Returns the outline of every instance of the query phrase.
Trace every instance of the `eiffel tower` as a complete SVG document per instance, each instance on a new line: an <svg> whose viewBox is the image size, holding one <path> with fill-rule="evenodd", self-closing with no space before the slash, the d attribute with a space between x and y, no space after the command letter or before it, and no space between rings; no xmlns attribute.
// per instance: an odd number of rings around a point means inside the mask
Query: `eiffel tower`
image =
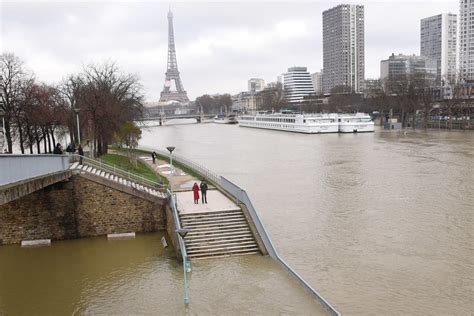
<svg viewBox="0 0 474 316"><path fill-rule="evenodd" d="M177 64L176 52L175 47L173 25L173 15L170 9L168 16L168 51L167 70L165 74L166 75L163 90L161 93L160 102L177 101L181 103L188 103L189 101L187 94L183 87L180 77ZM176 91L171 90L173 80Z"/></svg>

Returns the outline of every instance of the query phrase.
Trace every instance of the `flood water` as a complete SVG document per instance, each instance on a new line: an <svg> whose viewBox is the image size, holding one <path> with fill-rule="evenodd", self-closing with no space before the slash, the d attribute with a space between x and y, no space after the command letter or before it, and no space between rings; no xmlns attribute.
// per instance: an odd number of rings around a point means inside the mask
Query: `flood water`
<svg viewBox="0 0 474 316"><path fill-rule="evenodd" d="M222 259L217 261L199 261L194 263L190 278L190 305L186 310L183 303L183 271L171 248L163 248L160 240L164 233L140 234L136 239L107 241L105 237L53 242L51 247L24 248L14 245L0 247L0 315L198 315L285 314L307 314L324 315L325 311L292 279L269 258L256 255Z"/></svg>
<svg viewBox="0 0 474 316"><path fill-rule="evenodd" d="M174 125L145 129L141 144L162 149L171 145L176 146L176 153L202 164L242 186L249 194L280 255L332 304L345 315L473 315L474 259L474 133L458 131L411 131L403 132L378 130L374 133L313 135L244 128L229 125L207 124L190 125Z"/></svg>
<svg viewBox="0 0 474 316"><path fill-rule="evenodd" d="M311 135L243 128L237 126L214 124L169 125L144 129L141 144L163 149L167 146L176 146L176 153L202 164L243 187L249 194L280 255L319 292L344 315L472 315L474 278L474 170L474 132L457 132L419 131L406 133L378 131L367 134L347 134ZM190 308L186 312L182 303L182 269L170 249L163 249L160 242L161 233L140 235L135 240L113 241L99 238L53 242L53 246L40 248L0 247L0 315L135 314L173 315L177 314L206 315L317 315L322 313L321 307L292 279L268 257L246 256L193 263L190 284Z"/></svg>

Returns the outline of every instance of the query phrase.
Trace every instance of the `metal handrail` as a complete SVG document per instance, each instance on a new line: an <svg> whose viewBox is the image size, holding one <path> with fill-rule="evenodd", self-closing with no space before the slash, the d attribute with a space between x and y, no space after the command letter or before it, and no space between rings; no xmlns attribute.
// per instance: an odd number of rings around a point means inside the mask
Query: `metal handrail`
<svg viewBox="0 0 474 316"><path fill-rule="evenodd" d="M175 233L177 237L181 252L182 256L183 263L184 285L184 303L185 305L189 304L189 285L187 279L187 273L191 272L191 266L190 262L188 258L186 247L184 240L184 238L177 232L182 229L182 227L180 222L177 208L176 197L172 191L168 189L167 192L170 197L170 205L173 212L173 216L175 224Z"/></svg>
<svg viewBox="0 0 474 316"><path fill-rule="evenodd" d="M188 159L174 153L173 154L173 160L174 160L192 169L198 173L203 176L208 180L217 184L219 184L220 180L220 176L216 173ZM155 152L163 156L170 158L170 153L166 151L152 148L147 146L141 146L138 148L146 151Z"/></svg>
<svg viewBox="0 0 474 316"><path fill-rule="evenodd" d="M126 179L127 180L135 182L139 184L144 185L155 188L158 188L162 190L166 188L166 185L162 184L163 183L156 182L146 178L135 174L118 166L101 160L97 160L87 157L76 154L70 154L70 162L75 162L80 161L81 156L84 164L89 166L98 168L104 171L118 175Z"/></svg>

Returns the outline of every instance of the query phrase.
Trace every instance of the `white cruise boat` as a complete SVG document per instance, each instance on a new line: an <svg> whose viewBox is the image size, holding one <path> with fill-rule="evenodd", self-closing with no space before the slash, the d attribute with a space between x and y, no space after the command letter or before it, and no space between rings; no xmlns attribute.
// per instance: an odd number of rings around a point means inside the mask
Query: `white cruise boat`
<svg viewBox="0 0 474 316"><path fill-rule="evenodd" d="M218 114L220 115L216 115L213 120L214 123L223 124L236 124L238 123L237 118L235 114Z"/></svg>
<svg viewBox="0 0 474 316"><path fill-rule="evenodd" d="M374 132L374 123L369 115L364 113L358 113L354 114L338 114L339 132L342 133L366 132Z"/></svg>
<svg viewBox="0 0 474 316"><path fill-rule="evenodd" d="M338 119L337 114L292 114L280 113L266 114L262 113L255 115L242 115L239 119L239 126L244 127L250 127L286 131L311 134L320 133L338 133Z"/></svg>

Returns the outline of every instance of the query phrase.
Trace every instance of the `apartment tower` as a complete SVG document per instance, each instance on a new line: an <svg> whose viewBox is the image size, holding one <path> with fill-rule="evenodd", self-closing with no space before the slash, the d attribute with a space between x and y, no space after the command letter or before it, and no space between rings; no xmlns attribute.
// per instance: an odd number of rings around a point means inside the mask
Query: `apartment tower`
<svg viewBox="0 0 474 316"><path fill-rule="evenodd" d="M441 14L423 19L421 20L420 27L420 55L436 60L437 65L436 84L439 85L445 85L455 80L456 76L456 71L457 19L457 14L446 13L448 14Z"/></svg>
<svg viewBox="0 0 474 316"><path fill-rule="evenodd" d="M474 80L474 25L473 21L474 17L474 0L460 0L460 4L459 25L459 38L458 36L459 44L459 75L461 80Z"/></svg>
<svg viewBox="0 0 474 316"><path fill-rule="evenodd" d="M333 88L341 86L349 87L353 92L360 92L365 75L364 12L364 5L357 5L342 4L323 12L323 93L330 93Z"/></svg>

